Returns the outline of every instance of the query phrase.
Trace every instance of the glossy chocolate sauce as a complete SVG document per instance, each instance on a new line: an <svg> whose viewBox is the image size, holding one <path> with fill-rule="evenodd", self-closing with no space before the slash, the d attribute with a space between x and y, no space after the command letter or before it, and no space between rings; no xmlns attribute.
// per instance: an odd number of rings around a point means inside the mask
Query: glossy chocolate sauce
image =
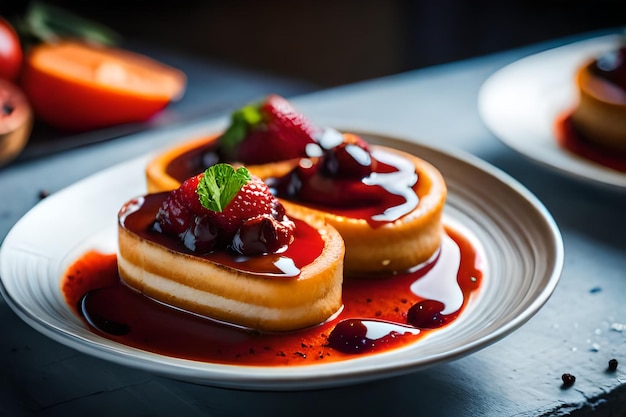
<svg viewBox="0 0 626 417"><path fill-rule="evenodd" d="M155 302L122 284L118 275L116 254L86 253L69 268L62 281L62 290L68 303L94 332L122 344L168 356L214 363L267 366L300 365L334 362L393 349L414 343L429 333L453 322L479 290L482 280L481 260L469 240L454 230L448 229L439 252L428 262L407 273L376 278L345 277L343 287L343 310L332 319L320 325L302 330L282 333L262 333L218 322Z"/></svg>

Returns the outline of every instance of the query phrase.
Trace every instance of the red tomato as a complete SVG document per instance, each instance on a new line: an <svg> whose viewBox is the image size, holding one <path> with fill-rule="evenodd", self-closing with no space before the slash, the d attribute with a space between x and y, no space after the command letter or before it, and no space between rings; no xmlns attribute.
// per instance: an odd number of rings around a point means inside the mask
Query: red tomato
<svg viewBox="0 0 626 417"><path fill-rule="evenodd" d="M9 79L7 80L15 81L19 75L21 69L23 58L23 53L19 38L13 27L4 19L0 16L0 78Z"/></svg>

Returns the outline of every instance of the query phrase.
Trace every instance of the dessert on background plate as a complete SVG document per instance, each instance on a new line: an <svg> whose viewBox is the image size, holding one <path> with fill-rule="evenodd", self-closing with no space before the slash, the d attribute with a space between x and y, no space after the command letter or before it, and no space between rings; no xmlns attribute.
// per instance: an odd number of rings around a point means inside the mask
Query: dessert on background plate
<svg viewBox="0 0 626 417"><path fill-rule="evenodd" d="M606 150L582 137L573 127L570 117L578 101L578 94L575 79L576 71L589 61L619 47L622 34L610 33L569 43L524 57L503 67L487 78L480 88L478 98L478 109L482 120L495 137L520 154L568 177L604 187L619 189L626 187L626 169L623 158L618 157L619 152ZM581 147L579 151L573 150L575 146Z"/></svg>
<svg viewBox="0 0 626 417"><path fill-rule="evenodd" d="M579 101L572 114L572 122L577 130L588 140L608 149L626 152L626 40L622 45L610 52L592 60L579 68L576 74L576 83L579 94Z"/></svg>
<svg viewBox="0 0 626 417"><path fill-rule="evenodd" d="M621 172L626 172L626 41L624 36L622 42L609 51L597 57L590 58L577 68L575 75L575 83L577 98L574 108L561 116L556 123L556 137L561 146L577 155Z"/></svg>

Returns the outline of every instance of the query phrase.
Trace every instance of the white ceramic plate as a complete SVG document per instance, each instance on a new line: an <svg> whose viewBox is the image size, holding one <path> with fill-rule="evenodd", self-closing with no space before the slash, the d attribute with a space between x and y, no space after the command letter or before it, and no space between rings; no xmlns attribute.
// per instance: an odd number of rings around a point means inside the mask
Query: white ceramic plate
<svg viewBox="0 0 626 417"><path fill-rule="evenodd" d="M479 294L453 324L403 349L336 363L295 367L264 367L221 365L173 358L128 347L94 334L67 307L60 290L60 278L69 264L87 249L116 251L116 215L121 204L145 190L143 172L147 157L133 160L90 177L43 200L20 220L9 233L0 250L1 295L23 320L40 332L79 351L121 364L177 379L214 386L264 390L288 390L318 388L361 382L415 371L467 355L504 337L526 322L548 299L558 282L563 262L563 246L559 231L552 218L541 203L515 180L474 157L448 154L432 148L375 135L363 135L367 140L405 150L431 161L443 172L449 188L449 196L445 212L445 221L451 223L475 241L485 262L486 272Z"/></svg>
<svg viewBox="0 0 626 417"><path fill-rule="evenodd" d="M480 114L487 127L502 141L516 151L538 162L578 179L600 184L622 188L626 187L626 174L603 166L568 152L558 146L553 129L556 117L572 108L576 100L576 94L574 77L576 69L584 62L616 47L619 39L617 35L608 35L570 44L526 57L501 69L488 78L479 91L478 105Z"/></svg>

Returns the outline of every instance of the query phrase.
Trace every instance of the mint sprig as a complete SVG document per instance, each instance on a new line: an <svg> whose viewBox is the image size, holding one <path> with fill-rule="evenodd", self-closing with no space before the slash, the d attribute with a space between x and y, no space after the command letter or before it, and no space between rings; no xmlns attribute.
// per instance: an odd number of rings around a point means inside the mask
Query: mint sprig
<svg viewBox="0 0 626 417"><path fill-rule="evenodd" d="M251 180L250 172L244 167L241 167L236 170L231 164L220 163L207 168L202 179L198 184L197 191L201 205L210 210L218 212L222 212L237 194L242 187Z"/></svg>
<svg viewBox="0 0 626 417"><path fill-rule="evenodd" d="M261 112L259 104L249 104L231 114L231 123L227 130L222 135L219 140L220 147L224 155L231 159L236 159L236 151L238 146L246 137L249 131L257 125L263 122L263 116Z"/></svg>

